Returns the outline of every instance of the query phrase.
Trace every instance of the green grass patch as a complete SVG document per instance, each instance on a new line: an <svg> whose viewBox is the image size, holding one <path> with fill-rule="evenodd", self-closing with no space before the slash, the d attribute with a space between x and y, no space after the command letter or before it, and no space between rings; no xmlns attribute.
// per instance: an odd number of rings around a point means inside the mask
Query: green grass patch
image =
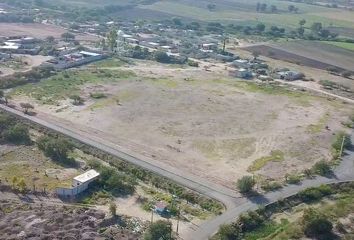
<svg viewBox="0 0 354 240"><path fill-rule="evenodd" d="M288 225L290 221L283 219L280 224L273 221L268 221L254 231L250 232L245 234L244 239L247 240L257 240L262 239L266 237L268 237L267 240L269 237L269 236L274 234L275 233L283 231Z"/></svg>
<svg viewBox="0 0 354 240"><path fill-rule="evenodd" d="M258 159L253 162L251 166L249 166L248 171L251 172L257 171L264 167L268 162L280 162L284 161L284 154L282 151L278 150L273 150L270 155Z"/></svg>
<svg viewBox="0 0 354 240"><path fill-rule="evenodd" d="M325 128L328 121L330 117L330 115L331 114L327 113L325 114L319 119L318 123L309 125L307 128L307 131L310 133L319 133Z"/></svg>
<svg viewBox="0 0 354 240"><path fill-rule="evenodd" d="M15 95L25 95L33 98L39 101L44 104L57 104L57 100L63 100L74 94L79 94L82 87L86 84L112 83L126 79L135 76L132 72L128 71L116 70L72 70L70 71L65 71L58 74L47 79L41 81L37 83L29 84L15 88L12 94Z"/></svg>
<svg viewBox="0 0 354 240"><path fill-rule="evenodd" d="M354 43L345 42L341 42L327 41L322 41L327 44L336 46L342 48L349 50L354 51Z"/></svg>
<svg viewBox="0 0 354 240"><path fill-rule="evenodd" d="M315 97L310 95L310 94L303 92L292 90L286 87L277 85L278 84L260 84L252 82L238 82L234 84L235 87L246 90L246 91L255 92L273 95L277 95L286 96L288 97L296 103L301 106L308 107L306 106L311 106L311 101L315 99Z"/></svg>
<svg viewBox="0 0 354 240"><path fill-rule="evenodd" d="M110 58L108 59L104 59L106 60L99 61L89 66L92 66L90 67L107 68L111 68L120 67L126 64L127 63L119 59L115 58Z"/></svg>

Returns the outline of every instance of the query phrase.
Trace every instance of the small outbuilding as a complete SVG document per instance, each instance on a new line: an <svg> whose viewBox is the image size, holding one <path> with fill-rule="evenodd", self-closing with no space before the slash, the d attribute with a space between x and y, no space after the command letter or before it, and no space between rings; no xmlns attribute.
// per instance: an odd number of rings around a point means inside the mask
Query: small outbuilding
<svg viewBox="0 0 354 240"><path fill-rule="evenodd" d="M304 78L306 76L303 73L295 71L283 71L285 72L281 71L283 72L278 72L275 74L275 78L276 76L277 78L289 81L299 80Z"/></svg>
<svg viewBox="0 0 354 240"><path fill-rule="evenodd" d="M230 71L229 72L229 76L241 78L246 79L252 78L253 76L252 72L247 69L243 68L241 68L236 70Z"/></svg>
<svg viewBox="0 0 354 240"><path fill-rule="evenodd" d="M98 179L98 178L100 174L96 171L92 169L82 174L75 177L72 182L72 187L70 188L57 188L56 191L57 195L62 197L66 197L70 198L71 197L75 197L89 188L89 184Z"/></svg>

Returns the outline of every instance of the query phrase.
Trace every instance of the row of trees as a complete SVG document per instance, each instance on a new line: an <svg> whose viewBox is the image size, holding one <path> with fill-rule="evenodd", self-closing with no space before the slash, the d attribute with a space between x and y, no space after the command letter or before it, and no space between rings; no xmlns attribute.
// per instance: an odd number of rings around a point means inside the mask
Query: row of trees
<svg viewBox="0 0 354 240"><path fill-rule="evenodd" d="M258 2L256 6L256 10L257 12L261 12L263 13L268 11L268 10L272 13L277 13L278 11L278 9L276 5L271 5L270 4L269 9L268 6L266 3L262 3ZM289 5L288 7L288 11L291 13L298 13L299 9L295 6L293 5Z"/></svg>

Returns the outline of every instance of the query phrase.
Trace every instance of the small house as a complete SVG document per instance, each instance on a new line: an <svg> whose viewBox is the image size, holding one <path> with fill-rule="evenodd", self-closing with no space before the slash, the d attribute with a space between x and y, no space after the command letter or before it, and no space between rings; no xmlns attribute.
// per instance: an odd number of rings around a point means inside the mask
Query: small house
<svg viewBox="0 0 354 240"><path fill-rule="evenodd" d="M289 81L299 80L304 78L305 75L303 73L295 71L286 71L282 72L277 72L275 75L277 78Z"/></svg>
<svg viewBox="0 0 354 240"><path fill-rule="evenodd" d="M247 68L251 67L251 65L248 60L242 59L238 59L232 62L232 66L240 68Z"/></svg>
<svg viewBox="0 0 354 240"><path fill-rule="evenodd" d="M216 43L206 43L201 45L202 50L211 51L213 51L217 50L218 46Z"/></svg>
<svg viewBox="0 0 354 240"><path fill-rule="evenodd" d="M229 75L233 77L241 78L245 79L252 78L253 76L252 72L247 69L243 68L239 68L241 69L234 70L229 72Z"/></svg>
<svg viewBox="0 0 354 240"><path fill-rule="evenodd" d="M75 177L72 182L72 187L70 188L57 188L56 191L57 195L63 197L74 197L78 195L88 189L89 185L89 184L98 179L98 178L100 174L96 171L92 169L82 174Z"/></svg>

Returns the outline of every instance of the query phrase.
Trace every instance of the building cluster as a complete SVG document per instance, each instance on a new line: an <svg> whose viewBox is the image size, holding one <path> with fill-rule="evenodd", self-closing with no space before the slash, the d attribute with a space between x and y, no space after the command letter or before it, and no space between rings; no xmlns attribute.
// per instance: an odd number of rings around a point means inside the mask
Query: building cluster
<svg viewBox="0 0 354 240"><path fill-rule="evenodd" d="M4 37L0 38L0 52L4 53L25 54L35 55L39 53L41 50L40 40L32 37L24 36L14 36L10 37Z"/></svg>
<svg viewBox="0 0 354 240"><path fill-rule="evenodd" d="M46 65L50 65L51 66L58 70L71 68L81 66L87 64L104 59L106 55L96 52L90 51L79 51L75 49L70 50L62 51L59 55L59 56L46 62Z"/></svg>

